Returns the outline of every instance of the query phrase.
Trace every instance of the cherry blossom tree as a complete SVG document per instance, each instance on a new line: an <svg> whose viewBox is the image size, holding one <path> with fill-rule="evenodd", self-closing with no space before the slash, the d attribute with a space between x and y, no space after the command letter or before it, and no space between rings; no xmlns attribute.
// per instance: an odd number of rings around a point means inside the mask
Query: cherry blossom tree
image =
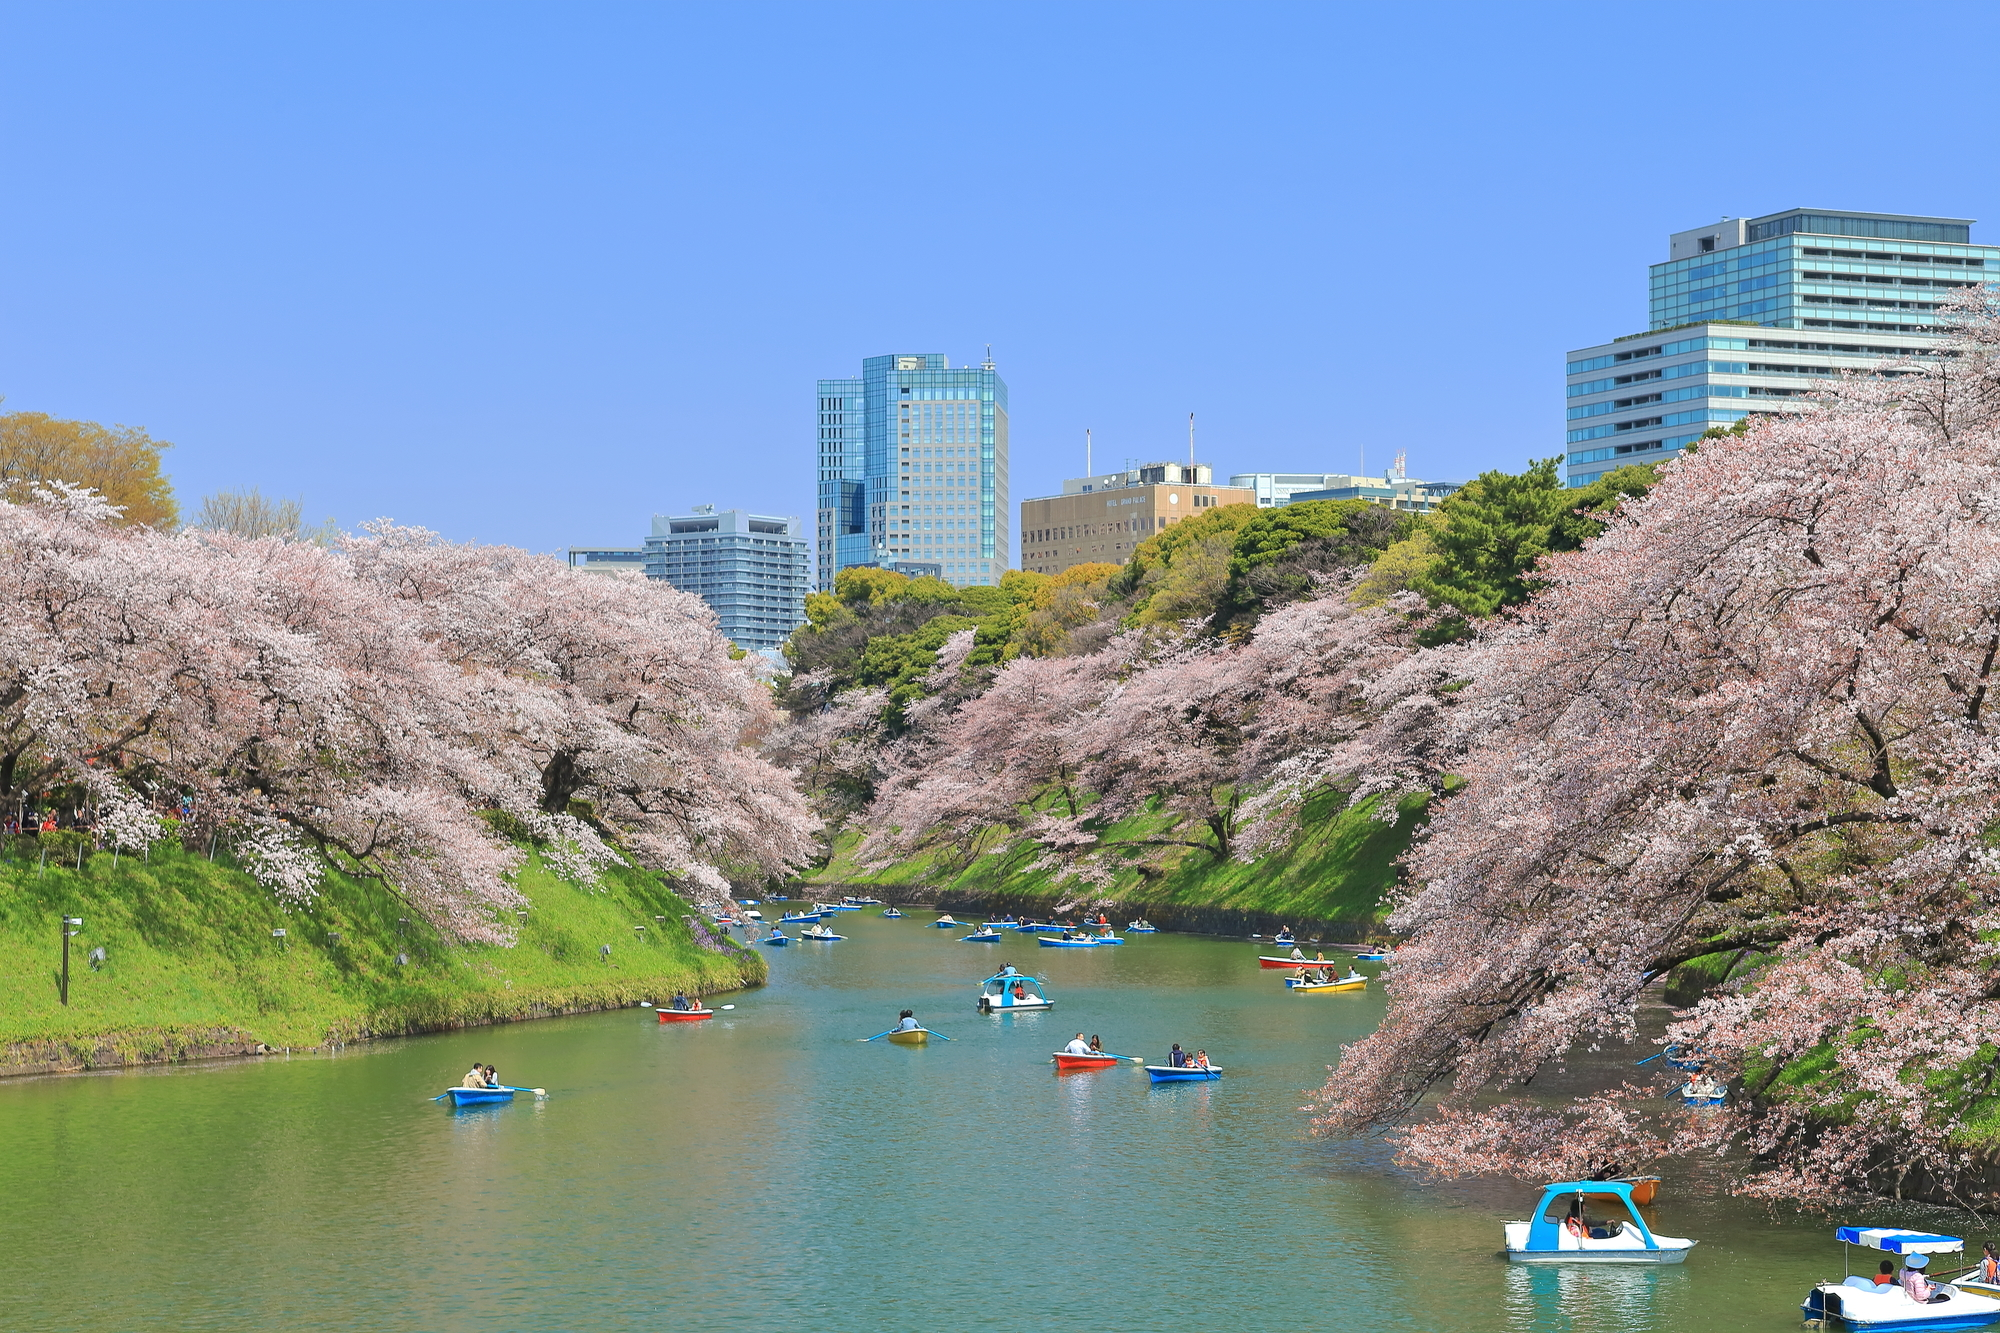
<svg viewBox="0 0 2000 1333"><path fill-rule="evenodd" d="M1835 385L1812 411L1769 419L1674 464L1583 550L1544 559L1518 634L1468 684L1464 704L1492 725L1455 766L1467 788L1442 807L1409 864L1414 885L1391 921L1407 938L1389 975L1390 1013L1376 1034L1348 1049L1318 1100L1318 1128L1337 1133L1404 1123L1437 1095L1441 1118L1404 1139L1410 1156L1448 1171L1466 1168L1468 1143L1496 1170L1543 1165L1586 1120L1600 1152L1695 1151L1741 1134L1766 1166L1745 1187L1776 1196L1830 1200L1918 1170L1947 1183L1964 1164L1965 1115L1987 1096L2000 1024L1995 993L2000 861L1986 843L2000 816L2000 758L1987 714L2000 643L2000 422L1994 314L1979 297L1957 356L1916 360ZM1703 999L1668 1034L1735 1083L1728 1111L1680 1126L1637 1112L1657 1088L1600 1094L1594 1112L1559 1115L1526 1100L1488 1106L1486 1094L1561 1064L1572 1050L1633 1041L1640 993L1656 977L1698 957L1739 953L1762 958L1745 986Z"/></svg>

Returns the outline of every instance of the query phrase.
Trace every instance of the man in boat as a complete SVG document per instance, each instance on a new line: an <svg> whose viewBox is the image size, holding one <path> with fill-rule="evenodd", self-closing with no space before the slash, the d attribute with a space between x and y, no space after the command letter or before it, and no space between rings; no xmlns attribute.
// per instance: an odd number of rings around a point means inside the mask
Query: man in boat
<svg viewBox="0 0 2000 1333"><path fill-rule="evenodd" d="M471 1089L488 1087L483 1066L479 1062L475 1062L462 1081L461 1087Z"/></svg>
<svg viewBox="0 0 2000 1333"><path fill-rule="evenodd" d="M1292 960L1299 961L1305 961L1305 956L1300 948L1294 945L1290 956Z"/></svg>
<svg viewBox="0 0 2000 1333"><path fill-rule="evenodd" d="M684 992L678 992L672 997L671 1006L675 1011L688 1011L691 1007Z"/></svg>
<svg viewBox="0 0 2000 1333"><path fill-rule="evenodd" d="M898 1025L894 1030L899 1032L916 1031L921 1027L911 1010L906 1009L900 1012Z"/></svg>
<svg viewBox="0 0 2000 1333"><path fill-rule="evenodd" d="M1086 1041L1082 1032L1078 1032L1065 1048L1065 1053L1073 1055L1089 1055L1093 1053L1090 1046Z"/></svg>
<svg viewBox="0 0 2000 1333"><path fill-rule="evenodd" d="M1173 1044L1168 1059L1168 1063L1170 1067L1178 1068L1186 1065L1188 1057L1177 1042Z"/></svg>

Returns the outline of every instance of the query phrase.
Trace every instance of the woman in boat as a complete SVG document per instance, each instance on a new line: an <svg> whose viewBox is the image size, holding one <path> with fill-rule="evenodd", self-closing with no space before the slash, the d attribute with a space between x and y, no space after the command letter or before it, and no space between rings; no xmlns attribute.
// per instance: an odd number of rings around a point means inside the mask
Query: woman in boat
<svg viewBox="0 0 2000 1333"><path fill-rule="evenodd" d="M1294 945L1291 954L1291 959L1295 961L1305 961L1305 956L1300 948Z"/></svg>
<svg viewBox="0 0 2000 1333"><path fill-rule="evenodd" d="M1923 1270L1927 1267L1928 1257L1920 1253L1907 1255L1901 1281L1902 1288L1912 1301L1919 1304L1928 1304L1932 1299L1937 1287L1927 1277Z"/></svg>
<svg viewBox="0 0 2000 1333"><path fill-rule="evenodd" d="M498 1077L496 1069L490 1065L485 1066L484 1073L485 1083L488 1088L500 1088L504 1086Z"/></svg>
<svg viewBox="0 0 2000 1333"><path fill-rule="evenodd" d="M1083 1032L1078 1032L1065 1048L1065 1053L1073 1055L1088 1055L1092 1053L1091 1048L1085 1041Z"/></svg>
<svg viewBox="0 0 2000 1333"><path fill-rule="evenodd" d="M1089 1053L1097 1055L1103 1054L1103 1050L1100 1037L1094 1033L1089 1040Z"/></svg>

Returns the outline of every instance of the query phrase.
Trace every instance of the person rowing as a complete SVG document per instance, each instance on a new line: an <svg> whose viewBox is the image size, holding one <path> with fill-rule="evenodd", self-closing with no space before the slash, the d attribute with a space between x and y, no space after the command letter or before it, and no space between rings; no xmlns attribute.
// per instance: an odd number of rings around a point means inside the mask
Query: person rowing
<svg viewBox="0 0 2000 1333"><path fill-rule="evenodd" d="M462 1081L461 1087L469 1089L482 1089L488 1087L484 1068L479 1062L475 1062Z"/></svg>
<svg viewBox="0 0 2000 1333"><path fill-rule="evenodd" d="M894 1030L900 1032L918 1031L921 1026L915 1018L912 1010L906 1009L900 1012L899 1022Z"/></svg>
<svg viewBox="0 0 2000 1333"><path fill-rule="evenodd" d="M1078 1032L1065 1048L1065 1053L1070 1055L1085 1056L1093 1054L1092 1048L1085 1040L1083 1032Z"/></svg>
<svg viewBox="0 0 2000 1333"><path fill-rule="evenodd" d="M1301 949L1294 945L1290 956L1292 961L1306 961L1305 956Z"/></svg>
<svg viewBox="0 0 2000 1333"><path fill-rule="evenodd" d="M684 992L676 992L671 1001L671 1007L677 1011L688 1011L693 1008Z"/></svg>

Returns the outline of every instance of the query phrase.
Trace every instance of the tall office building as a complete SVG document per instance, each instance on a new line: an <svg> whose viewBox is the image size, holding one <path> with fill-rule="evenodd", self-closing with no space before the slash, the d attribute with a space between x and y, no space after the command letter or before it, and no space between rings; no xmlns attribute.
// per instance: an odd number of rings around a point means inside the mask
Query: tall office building
<svg viewBox="0 0 2000 1333"><path fill-rule="evenodd" d="M798 518L754 515L742 510L717 511L713 505L702 505L683 515L655 516L645 547L645 574L702 597L717 615L722 632L738 646L751 651L777 648L804 620L804 599L807 591L808 551Z"/></svg>
<svg viewBox="0 0 2000 1333"><path fill-rule="evenodd" d="M938 563L946 581L959 585L994 585L1010 563L1007 388L991 364L953 369L940 354L896 355L865 358L859 377L819 380L819 501L815 580L820 591L831 591L839 569L913 562Z"/></svg>
<svg viewBox="0 0 2000 1333"><path fill-rule="evenodd" d="M1817 391L1816 381L1889 358L1934 352L1942 332L1937 309L1956 290L2000 279L2000 247L1971 244L1968 219L1794 209L1757 218L1733 218L1671 236L1669 260L1650 267L1650 330L1568 354L1568 484L1586 486L1611 467L1669 459L1711 427L1733 423L1752 413L1794 411Z"/></svg>

